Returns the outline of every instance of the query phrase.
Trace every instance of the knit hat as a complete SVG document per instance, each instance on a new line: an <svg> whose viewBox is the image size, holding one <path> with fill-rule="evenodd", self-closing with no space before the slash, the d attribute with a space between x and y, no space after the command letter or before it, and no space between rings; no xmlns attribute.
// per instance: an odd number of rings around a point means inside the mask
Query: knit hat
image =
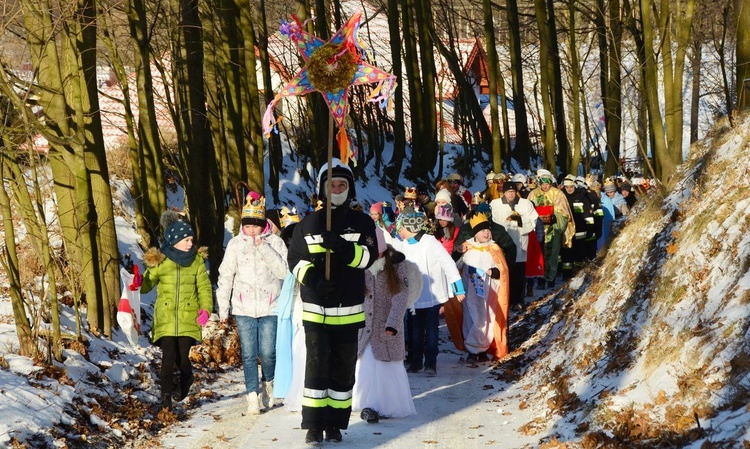
<svg viewBox="0 0 750 449"><path fill-rule="evenodd" d="M443 200L449 204L451 203L451 196L450 192L446 189L442 189L436 194L435 198L435 202L438 202L438 200Z"/></svg>
<svg viewBox="0 0 750 449"><path fill-rule="evenodd" d="M489 205L485 202L483 202L478 205L477 206L476 211L479 212L486 214L490 213L491 209Z"/></svg>
<svg viewBox="0 0 750 449"><path fill-rule="evenodd" d="M417 195L425 195L429 196L429 190L430 190L428 185L423 183L420 183L417 187Z"/></svg>
<svg viewBox="0 0 750 449"><path fill-rule="evenodd" d="M265 198L256 192L252 191L246 195L246 202L242 209L241 220L242 226L251 225L259 226L265 228L267 224L265 217Z"/></svg>
<svg viewBox="0 0 750 449"><path fill-rule="evenodd" d="M188 237L194 237L195 235L194 231L190 224L182 220L176 212L172 210L167 210L161 215L160 222L164 230L164 237L165 241L168 246L173 246L182 240Z"/></svg>
<svg viewBox="0 0 750 449"><path fill-rule="evenodd" d="M406 208L399 216L397 228L402 227L407 231L416 234L422 230L426 220L424 214L411 208Z"/></svg>
<svg viewBox="0 0 750 449"><path fill-rule="evenodd" d="M566 175L563 181L563 186L576 186L576 180L574 176L571 174L567 174L569 175Z"/></svg>
<svg viewBox="0 0 750 449"><path fill-rule="evenodd" d="M604 192L607 193L616 192L617 190L616 184L612 182L605 182L603 189Z"/></svg>
<svg viewBox="0 0 750 449"><path fill-rule="evenodd" d="M436 207L435 212L435 218L438 220L444 220L453 222L454 218L453 213L453 207L449 204L445 204Z"/></svg>
<svg viewBox="0 0 750 449"><path fill-rule="evenodd" d="M492 171L490 171L490 172L486 174L485 180L488 181L493 180L495 175L496 174Z"/></svg>
<svg viewBox="0 0 750 449"><path fill-rule="evenodd" d="M517 189L514 182L510 181L506 181L503 185L503 193L504 193L511 190L517 192Z"/></svg>
<svg viewBox="0 0 750 449"><path fill-rule="evenodd" d="M353 174L349 166L342 163L340 159L336 158L332 158L332 179L342 179L348 182L348 191L347 200L357 197L356 196ZM326 162L320 169L317 182L318 188L318 198L322 200L322 199L326 198L326 186L328 178L328 165Z"/></svg>
<svg viewBox="0 0 750 449"><path fill-rule="evenodd" d="M381 202L377 202L373 204L372 204L369 209L370 213L375 213L373 212L380 214L382 217L383 213L383 203Z"/></svg>
<svg viewBox="0 0 750 449"><path fill-rule="evenodd" d="M620 190L622 191L624 190L630 192L632 192L632 187L630 183L628 182L623 182L620 186Z"/></svg>
<svg viewBox="0 0 750 449"><path fill-rule="evenodd" d="M580 187L587 188L589 187L586 181L586 178L582 177L584 176L579 176L575 178L576 185Z"/></svg>
<svg viewBox="0 0 750 449"><path fill-rule="evenodd" d="M475 234L483 230L487 229L491 229L491 226L487 216L483 213L474 213L469 219L469 223L471 227L472 233Z"/></svg>

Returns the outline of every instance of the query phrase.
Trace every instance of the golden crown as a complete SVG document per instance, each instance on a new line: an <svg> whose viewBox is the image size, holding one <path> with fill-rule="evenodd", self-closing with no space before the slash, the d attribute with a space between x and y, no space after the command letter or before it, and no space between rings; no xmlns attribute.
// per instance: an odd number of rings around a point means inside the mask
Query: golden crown
<svg viewBox="0 0 750 449"><path fill-rule="evenodd" d="M415 200L417 199L417 191L416 187L406 187L404 195L404 199L408 199Z"/></svg>
<svg viewBox="0 0 750 449"><path fill-rule="evenodd" d="M469 223L472 229L474 229L479 225L483 223L488 223L488 219L486 215L483 213L476 213L469 219Z"/></svg>
<svg viewBox="0 0 750 449"><path fill-rule="evenodd" d="M246 197L246 202L242 209L241 218L265 219L265 198L261 197L255 200L254 200L250 193Z"/></svg>
<svg viewBox="0 0 750 449"><path fill-rule="evenodd" d="M296 211L291 211L285 206L281 208L280 219L280 223L282 227L286 227L293 223L298 223L300 220L299 216L296 213Z"/></svg>

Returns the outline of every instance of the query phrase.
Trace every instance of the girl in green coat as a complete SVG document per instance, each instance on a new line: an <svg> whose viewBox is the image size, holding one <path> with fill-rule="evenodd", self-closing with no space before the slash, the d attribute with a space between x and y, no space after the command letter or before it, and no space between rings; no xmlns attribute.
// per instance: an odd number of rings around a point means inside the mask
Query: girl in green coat
<svg viewBox="0 0 750 449"><path fill-rule="evenodd" d="M189 357L190 348L202 339L202 327L206 325L213 308L212 288L203 258L198 256L198 252L193 244L194 232L190 225L180 219L176 212L168 211L161 216L161 223L164 231L164 241L160 249L152 248L144 256L144 262L147 267L141 287L141 293L147 293L157 287L157 297L154 304L154 313L152 329L152 342L162 349L162 364L160 376L162 407L171 408L173 388L174 366L178 365L180 372L180 388L175 394L175 400L180 401L186 397L193 382L192 366Z"/></svg>

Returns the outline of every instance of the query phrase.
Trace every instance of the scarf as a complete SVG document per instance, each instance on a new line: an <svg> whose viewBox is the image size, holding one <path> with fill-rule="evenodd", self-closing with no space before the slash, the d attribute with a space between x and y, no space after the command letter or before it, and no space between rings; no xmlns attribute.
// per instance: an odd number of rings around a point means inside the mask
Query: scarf
<svg viewBox="0 0 750 449"><path fill-rule="evenodd" d="M194 245L189 251L182 251L177 249L173 246L165 244L161 247L161 252L168 258L177 264L183 267L187 267L191 265L197 253L197 249Z"/></svg>

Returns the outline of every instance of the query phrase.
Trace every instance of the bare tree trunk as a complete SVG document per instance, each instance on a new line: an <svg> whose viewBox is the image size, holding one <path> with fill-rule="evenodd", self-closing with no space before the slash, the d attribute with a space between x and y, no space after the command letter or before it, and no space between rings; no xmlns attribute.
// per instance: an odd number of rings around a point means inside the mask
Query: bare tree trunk
<svg viewBox="0 0 750 449"><path fill-rule="evenodd" d="M202 24L199 20L198 0L174 0L171 4L173 17L177 18L178 24L173 30L172 40L173 52L172 58L176 108L180 132L178 140L179 153L187 204L190 212L190 220L195 224L196 241L209 247L209 262L212 267L218 267L221 260L223 245L223 227L224 207L223 188L218 173L214 148L211 139L206 107L206 97L204 88ZM216 270L211 270L211 276L214 281L218 274Z"/></svg>
<svg viewBox="0 0 750 449"><path fill-rule="evenodd" d="M601 69L600 70L600 82L604 112L606 135L606 148L607 158L603 174L607 177L617 174L620 155L622 117L621 84L621 57L623 28L621 4L619 0L610 0L606 3L602 0L597 0L594 21L597 28Z"/></svg>
<svg viewBox="0 0 750 449"><path fill-rule="evenodd" d="M513 102L516 124L516 131L514 155L521 168L530 169L531 145L526 108L526 101L524 92L523 69L523 60L521 50L521 44L519 18L517 0L506 0L506 7L507 19L509 27L509 35L510 57L512 74Z"/></svg>
<svg viewBox="0 0 750 449"><path fill-rule="evenodd" d="M544 130L543 142L545 155L544 166L555 175L557 172L555 154L556 154L555 139L555 124L553 118L553 107L554 101L551 84L552 70L550 66L551 62L549 58L550 51L549 46L551 31L547 22L547 17L544 0L535 0L535 10L537 23L540 35L540 53L539 57L540 63L540 86L541 90L540 94L542 98Z"/></svg>
<svg viewBox="0 0 750 449"><path fill-rule="evenodd" d="M557 153L558 161L557 165L561 167L565 167L565 162L569 161L569 144L567 134L567 129L563 91L562 78L562 71L558 41L555 12L553 0L547 0L547 36L549 40L548 51L549 59L548 70L551 70L550 83L550 91L554 105L553 112L555 123L555 135L557 143Z"/></svg>
<svg viewBox="0 0 750 449"><path fill-rule="evenodd" d="M403 87L402 72L401 35L398 6L398 0L388 0L388 7L387 11L388 17L389 34L391 43L390 48L392 65L392 74L395 75L398 81L394 94L394 119L392 126L394 138L392 159L384 171L390 187L396 187L400 178L405 152L406 141L404 123Z"/></svg>
<svg viewBox="0 0 750 449"><path fill-rule="evenodd" d="M498 80L499 68L497 52L495 45L496 39L493 20L491 0L483 0L485 43L487 51L487 55L490 108L492 136L492 160L493 170L497 172L502 172L502 137L500 126L497 96L498 90Z"/></svg>
<svg viewBox="0 0 750 449"><path fill-rule="evenodd" d="M722 79L722 84L726 106L726 111L730 124L733 125L733 115L734 105L729 84L729 77L727 73L726 48L726 38L729 28L729 22L730 4L729 1L722 10L722 18L721 37L718 41L714 40L716 47L717 54L719 55L719 64L721 69Z"/></svg>
<svg viewBox="0 0 750 449"><path fill-rule="evenodd" d="M4 236L5 243L0 260L0 264L7 274L15 326L19 344L19 352L21 356L36 357L38 350L32 336L31 326L24 305L17 253L16 254L15 234L10 199L6 189L4 180L11 178L6 167L11 162L7 160L9 150L4 144L0 142L0 179L2 183L0 187L0 214L3 218Z"/></svg>
<svg viewBox="0 0 750 449"><path fill-rule="evenodd" d="M423 110L421 118L423 120L424 132L420 146L423 151L419 152L424 159L424 171L421 177L427 180L427 172L433 169L437 162L438 147L437 142L437 117L435 87L436 73L434 53L434 47L430 33L430 29L433 24L433 17L430 5L430 0L413 0L415 7L415 24L419 41L419 60L421 72L422 101L421 106Z"/></svg>
<svg viewBox="0 0 750 449"><path fill-rule="evenodd" d="M265 102L268 104L272 101L274 97L268 52L268 33L266 13L266 4L265 0L260 0L259 12L260 16L258 34L258 47L263 80ZM271 188L274 202L280 203L279 188L283 159L280 134L272 132L268 138L269 166L269 184Z"/></svg>
<svg viewBox="0 0 750 449"><path fill-rule="evenodd" d="M737 22L736 29L736 58L737 62L736 71L736 84L738 92L738 102L737 106L738 110L743 111L750 107L750 73L750 7L745 0L734 0L734 10ZM746 79L748 84L746 86Z"/></svg>
<svg viewBox="0 0 750 449"><path fill-rule="evenodd" d="M577 29L576 20L575 0L568 0L569 30L568 29L570 62L570 74L573 132L573 138L570 158L567 162L566 168L566 172L574 175L578 175L578 168L581 158L581 149L582 145L581 138L582 133L581 129L580 96L581 69L579 66L579 59L576 38Z"/></svg>
<svg viewBox="0 0 750 449"><path fill-rule="evenodd" d="M698 140L699 109L700 99L701 64L702 43L696 39L693 43L693 51L691 57L692 80L691 99L690 128L690 143L692 144Z"/></svg>

